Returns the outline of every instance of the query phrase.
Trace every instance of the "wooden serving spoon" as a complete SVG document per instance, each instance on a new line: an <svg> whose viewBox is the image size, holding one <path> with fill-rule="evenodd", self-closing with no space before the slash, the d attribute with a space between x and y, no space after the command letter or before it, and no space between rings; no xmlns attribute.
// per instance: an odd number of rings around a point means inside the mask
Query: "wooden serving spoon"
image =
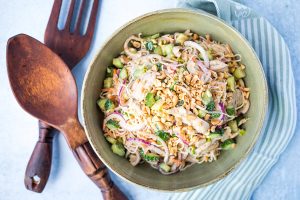
<svg viewBox="0 0 300 200"><path fill-rule="evenodd" d="M68 67L59 57L43 44L31 37L24 34L20 34L9 39L7 46L7 69L11 87L18 102L23 109L35 117L49 124L62 132L75 157L83 170L87 175L101 190L104 199L122 200L127 198L117 187L111 180L107 169L95 153L89 143L82 127L78 120L77 111L77 90L75 81Z"/></svg>

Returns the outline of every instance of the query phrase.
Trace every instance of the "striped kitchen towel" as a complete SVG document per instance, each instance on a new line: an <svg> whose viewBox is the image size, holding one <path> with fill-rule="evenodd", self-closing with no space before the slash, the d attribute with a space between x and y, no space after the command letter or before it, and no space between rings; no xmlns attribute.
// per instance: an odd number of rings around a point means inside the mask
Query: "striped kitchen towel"
<svg viewBox="0 0 300 200"><path fill-rule="evenodd" d="M251 154L228 176L222 180L207 187L188 192L171 194L169 198L174 200L184 199L193 200L191 199L220 200L249 199L254 191L258 186L271 168L277 161L280 155L285 149L293 135L296 122L296 106L294 77L293 76L290 56L288 48L283 39L273 26L265 19L254 12L249 8L236 2L228 0L181 0L178 5L184 7L195 9L200 9L218 16L237 29L248 40L255 50L261 61L266 75L269 91L269 106L264 126L260 137Z"/></svg>

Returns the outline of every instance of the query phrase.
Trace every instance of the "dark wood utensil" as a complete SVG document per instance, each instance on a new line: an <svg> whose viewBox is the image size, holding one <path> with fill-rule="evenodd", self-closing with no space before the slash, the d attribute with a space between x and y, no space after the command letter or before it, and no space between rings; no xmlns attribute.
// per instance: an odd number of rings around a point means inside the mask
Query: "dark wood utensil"
<svg viewBox="0 0 300 200"><path fill-rule="evenodd" d="M92 39L94 31L97 13L99 5L99 0L94 0L93 3L86 33L83 36L80 32L80 28L83 24L83 15L86 5L86 0L82 0L77 21L75 26L75 30L71 33L71 24L75 7L75 0L72 0L67 17L64 29L60 31L57 27L60 12L62 4L62 0L55 0L47 26L45 33L44 42L50 49L60 56L70 69L76 66L83 57L85 56L89 49ZM55 132L53 128L47 124L39 120L39 137L28 163L25 174L24 182L27 189L36 192L42 192L45 187L51 171L52 153L52 143Z"/></svg>
<svg viewBox="0 0 300 200"><path fill-rule="evenodd" d="M82 127L78 120L77 111L77 90L75 81L69 69L62 59L40 42L24 34L21 34L9 39L7 46L7 69L11 87L18 102L23 109L35 117L54 127L62 132L75 157L83 170L87 175L101 190L104 199L111 199L118 200L127 199L123 193L115 186L111 180L106 167L100 160L90 145Z"/></svg>

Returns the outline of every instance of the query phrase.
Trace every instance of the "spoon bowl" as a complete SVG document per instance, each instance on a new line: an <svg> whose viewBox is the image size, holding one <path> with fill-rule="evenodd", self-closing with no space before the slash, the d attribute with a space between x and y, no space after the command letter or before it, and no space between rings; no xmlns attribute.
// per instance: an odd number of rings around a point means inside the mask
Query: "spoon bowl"
<svg viewBox="0 0 300 200"><path fill-rule="evenodd" d="M39 44L38 40L34 40L23 34L21 34L9 40L7 48L7 60L12 61L7 64L15 67L8 67L8 73L15 96L22 107L28 112L37 118L48 122L54 126L59 126L65 123L69 116L76 117L77 109L77 93L75 81L70 71L64 62L49 49Z"/></svg>

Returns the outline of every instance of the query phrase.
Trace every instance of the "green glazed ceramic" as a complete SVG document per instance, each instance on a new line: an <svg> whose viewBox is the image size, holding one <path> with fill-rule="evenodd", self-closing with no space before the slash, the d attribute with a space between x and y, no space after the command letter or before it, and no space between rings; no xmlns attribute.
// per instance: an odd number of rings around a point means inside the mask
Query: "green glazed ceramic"
<svg viewBox="0 0 300 200"><path fill-rule="evenodd" d="M198 187L202 187L212 183L224 177L236 167L248 154L257 140L261 130L267 107L267 84L261 64L253 49L242 35L221 20L209 14L183 9L168 9L154 12L144 15L133 20L128 23L115 32L106 42L93 60L85 76L82 94L82 110L84 121L85 130L91 144L97 154L107 167L122 178L138 185L153 189L168 191L184 191ZM250 97L251 105L248 115L250 119L246 124L247 135L238 137L237 142L237 147L233 150L222 152L217 161L198 165L196 164L182 172L167 176L161 174L156 170L145 164L134 167L124 158L118 156L111 151L110 146L103 136L102 126L103 116L97 106L96 101L99 97L99 93L105 76L106 67L112 64L112 59L122 51L124 42L128 37L141 32L146 35L151 35L157 33L173 33L177 31L185 31L187 28L199 34L211 34L214 40L230 44L233 50L242 55L242 61L246 66L247 77L245 79L247 86L251 88L251 93Z"/></svg>

